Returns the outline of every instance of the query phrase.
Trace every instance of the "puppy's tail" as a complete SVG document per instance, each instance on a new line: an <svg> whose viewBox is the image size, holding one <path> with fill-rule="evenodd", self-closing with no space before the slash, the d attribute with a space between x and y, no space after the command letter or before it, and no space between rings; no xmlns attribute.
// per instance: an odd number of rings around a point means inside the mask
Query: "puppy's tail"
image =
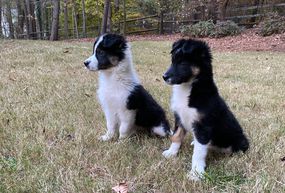
<svg viewBox="0 0 285 193"><path fill-rule="evenodd" d="M166 134L166 136L170 136L172 134L171 131L170 126L168 120L165 119L163 122L163 125L162 123L165 132Z"/></svg>
<svg viewBox="0 0 285 193"><path fill-rule="evenodd" d="M169 124L167 120L163 121L162 122L159 126L157 126L152 128L151 131L153 133L159 136L164 137L169 136L170 134L170 129Z"/></svg>

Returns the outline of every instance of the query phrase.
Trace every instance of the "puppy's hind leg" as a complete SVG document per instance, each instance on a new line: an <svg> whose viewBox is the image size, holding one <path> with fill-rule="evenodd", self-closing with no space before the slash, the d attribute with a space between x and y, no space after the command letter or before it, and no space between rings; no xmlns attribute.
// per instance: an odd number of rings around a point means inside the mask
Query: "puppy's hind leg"
<svg viewBox="0 0 285 193"><path fill-rule="evenodd" d="M119 135L119 139L123 139L129 136L133 133L134 130L132 130L134 126L135 118L135 112L131 111L125 111L123 114L119 113L121 114L120 119Z"/></svg>
<svg viewBox="0 0 285 193"><path fill-rule="evenodd" d="M105 115L107 123L107 132L103 135L99 137L99 140L106 141L107 141L113 138L115 134L115 132L117 125L118 121L116 116L117 115L108 111L105 111Z"/></svg>

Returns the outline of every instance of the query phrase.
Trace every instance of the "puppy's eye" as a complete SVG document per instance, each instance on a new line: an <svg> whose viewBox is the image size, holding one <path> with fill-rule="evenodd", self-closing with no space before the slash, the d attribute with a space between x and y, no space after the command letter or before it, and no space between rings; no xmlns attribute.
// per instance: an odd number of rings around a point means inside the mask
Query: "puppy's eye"
<svg viewBox="0 0 285 193"><path fill-rule="evenodd" d="M97 53L98 55L102 55L104 52L103 50L99 49L97 49Z"/></svg>

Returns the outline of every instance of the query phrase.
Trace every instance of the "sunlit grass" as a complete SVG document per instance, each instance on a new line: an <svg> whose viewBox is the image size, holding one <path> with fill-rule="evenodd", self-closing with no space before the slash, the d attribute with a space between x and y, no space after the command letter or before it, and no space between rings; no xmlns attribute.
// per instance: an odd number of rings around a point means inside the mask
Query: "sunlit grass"
<svg viewBox="0 0 285 193"><path fill-rule="evenodd" d="M135 136L123 141L100 142L96 139L105 132L105 119L96 98L97 74L86 71L83 67L83 61L92 52L92 43L29 41L0 41L0 192L111 192L111 187L122 181L128 182L132 192L159 192L163 193L180 192L285 192L285 163L280 160L285 154L285 85L285 53L255 52L213 52L215 79L222 95L238 118L250 140L251 147L248 153L229 156L210 154L207 160L209 167L204 181L197 183L187 180L186 173L191 166L192 147L190 145L191 136L189 136L177 158L165 160L160 153L171 144L168 139L160 139L147 136ZM161 76L170 63L169 53L172 42L146 42L132 42L134 63L143 84L166 110L171 123L173 119L169 109L170 87L163 83Z"/></svg>

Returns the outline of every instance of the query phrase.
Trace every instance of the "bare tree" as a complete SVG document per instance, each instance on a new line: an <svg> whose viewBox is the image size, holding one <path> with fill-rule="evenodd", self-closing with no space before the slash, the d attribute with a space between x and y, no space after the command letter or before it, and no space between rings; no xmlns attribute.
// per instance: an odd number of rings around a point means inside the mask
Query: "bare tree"
<svg viewBox="0 0 285 193"><path fill-rule="evenodd" d="M64 35L66 39L67 39L69 35L68 30L68 9L67 0L64 0Z"/></svg>
<svg viewBox="0 0 285 193"><path fill-rule="evenodd" d="M0 0L0 38L3 37L2 28L2 0Z"/></svg>
<svg viewBox="0 0 285 193"><path fill-rule="evenodd" d="M72 1L73 6L72 4L73 12L72 10L73 14L73 18L74 30L75 35L76 33L76 38L79 38L78 27L77 19L76 10L76 2L73 0Z"/></svg>
<svg viewBox="0 0 285 193"><path fill-rule="evenodd" d="M12 38L13 40L14 36L14 27L12 19L11 6L11 1L7 0L6 1L6 17L9 27L9 38Z"/></svg>
<svg viewBox="0 0 285 193"><path fill-rule="evenodd" d="M111 32L112 24L112 7L110 6L112 6L110 2L109 6L108 15L107 23L107 27L106 31L109 32Z"/></svg>
<svg viewBox="0 0 285 193"><path fill-rule="evenodd" d="M126 0L123 0L123 34L126 35Z"/></svg>
<svg viewBox="0 0 285 193"><path fill-rule="evenodd" d="M219 19L221 20L225 20L226 15L226 11L229 3L229 0L219 0Z"/></svg>
<svg viewBox="0 0 285 193"><path fill-rule="evenodd" d="M120 1L118 0L114 0L114 6L115 10L114 10L116 14L119 10Z"/></svg>
<svg viewBox="0 0 285 193"><path fill-rule="evenodd" d="M27 28L27 33L28 38L34 38L38 37L36 35L36 26L35 19L34 8L34 4L30 1L32 0L25 0L25 14L27 21L26 20Z"/></svg>
<svg viewBox="0 0 285 193"><path fill-rule="evenodd" d="M36 19L36 28L38 39L42 39L42 19L41 15L42 16L41 12L42 8L41 10L41 4L40 0L36 0L35 3Z"/></svg>
<svg viewBox="0 0 285 193"><path fill-rule="evenodd" d="M18 14L17 19L17 26L16 28L17 38L21 38L21 36L19 35L23 34L24 28L24 15L23 2L21 0L17 0L16 2L16 6Z"/></svg>
<svg viewBox="0 0 285 193"><path fill-rule="evenodd" d="M83 19L82 24L82 29L83 27L82 31L83 29L82 33L83 37L86 37L86 20L85 5L85 0L82 0L82 21Z"/></svg>
<svg viewBox="0 0 285 193"><path fill-rule="evenodd" d="M102 23L101 34L102 34L106 33L107 29L107 25L108 15L110 4L110 0L105 0L104 7L104 14L102 19Z"/></svg>
<svg viewBox="0 0 285 193"><path fill-rule="evenodd" d="M45 1L42 1L42 7L41 5L42 11L42 27L44 34L43 32L43 37L45 38L49 37L50 26L50 22L49 13L48 6L49 2Z"/></svg>
<svg viewBox="0 0 285 193"><path fill-rule="evenodd" d="M253 15L259 14L257 13L259 12L261 7L263 6L264 0L254 0L253 5L256 6L256 9L253 9L252 14ZM253 25L254 22L255 24L256 22L258 18L259 17L252 17L250 20L250 21Z"/></svg>
<svg viewBox="0 0 285 193"><path fill-rule="evenodd" d="M58 35L59 21L60 4L60 1L58 0L54 0L52 1L53 3L53 7L52 22L51 31L50 40L53 41L57 40L59 39Z"/></svg>
<svg viewBox="0 0 285 193"><path fill-rule="evenodd" d="M99 12L99 0L96 0L96 13L98 25L98 35L100 35L100 25L101 27L100 23Z"/></svg>
<svg viewBox="0 0 285 193"><path fill-rule="evenodd" d="M27 39L30 39L30 35L29 20L28 22L29 19L28 18L27 1L24 1L24 20L26 28L26 33Z"/></svg>

